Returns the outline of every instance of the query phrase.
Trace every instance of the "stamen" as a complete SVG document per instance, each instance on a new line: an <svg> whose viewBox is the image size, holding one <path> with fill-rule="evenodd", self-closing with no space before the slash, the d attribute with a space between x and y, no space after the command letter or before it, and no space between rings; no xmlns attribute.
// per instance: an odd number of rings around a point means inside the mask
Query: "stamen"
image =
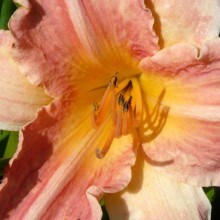
<svg viewBox="0 0 220 220"><path fill-rule="evenodd" d="M92 125L95 129L96 128L101 124L104 119L110 105L111 101L111 88L112 87L108 86L102 99L100 104L97 111L97 107L95 107L94 108L92 115L92 120L91 118L92 124ZM93 105L95 106L95 104Z"/></svg>
<svg viewBox="0 0 220 220"><path fill-rule="evenodd" d="M122 135L127 135L128 133L128 127L129 129L128 125L128 122L130 118L128 114L129 109L130 109L132 98L132 96L130 96L128 100L129 101L125 101L123 107L123 116L122 131ZM130 126L130 123L129 124Z"/></svg>
<svg viewBox="0 0 220 220"><path fill-rule="evenodd" d="M105 92L101 102L100 105L100 109L103 108L103 107L108 99L109 97L110 99L111 91L111 86L108 86Z"/></svg>
<svg viewBox="0 0 220 220"><path fill-rule="evenodd" d="M93 111L91 117L91 123L93 128L97 128L98 127L96 117L97 111L98 113L99 106L97 102L94 102L93 105Z"/></svg>
<svg viewBox="0 0 220 220"><path fill-rule="evenodd" d="M132 96L130 96L128 101L124 102L123 109L124 112L128 112L129 108L131 104Z"/></svg>
<svg viewBox="0 0 220 220"><path fill-rule="evenodd" d="M118 114L117 115L117 119L115 133L115 137L118 138L121 136L122 130L122 126L123 112L123 106L119 106Z"/></svg>
<svg viewBox="0 0 220 220"><path fill-rule="evenodd" d="M93 105L93 111L97 112L99 108L99 106L97 102L94 102Z"/></svg>
<svg viewBox="0 0 220 220"><path fill-rule="evenodd" d="M117 94L122 91L122 90L128 86L131 81L131 79L125 79L125 80L118 84L116 88L116 94Z"/></svg>
<svg viewBox="0 0 220 220"><path fill-rule="evenodd" d="M118 73L114 74L110 80L106 90L100 104L94 103L93 107L92 122L93 127L97 128L105 119L107 113L111 112L112 120L112 127L111 132L104 145L102 149L96 149L96 156L100 159L104 157L107 153L112 143L114 138L119 138L123 135L126 135L136 130L135 128L140 126L142 122L142 113L143 109L141 89L137 78L126 79L119 83L118 80ZM147 112L149 117L154 119L154 117L158 118L159 116L160 109L155 109L153 112L152 117L151 116L150 112ZM157 126L157 132L160 128L160 124L164 121L160 118L158 121L159 125L155 125L157 124L150 125L152 121L148 122L149 125L153 128L154 125ZM161 113L163 118L166 113L166 108Z"/></svg>
<svg viewBox="0 0 220 220"><path fill-rule="evenodd" d="M130 96L128 101L129 107L131 104L132 100L132 96Z"/></svg>
<svg viewBox="0 0 220 220"><path fill-rule="evenodd" d="M121 93L119 94L118 103L119 105L123 105L125 101L124 95Z"/></svg>
<svg viewBox="0 0 220 220"><path fill-rule="evenodd" d="M126 101L123 106L123 112L128 112L129 106L127 101Z"/></svg>
<svg viewBox="0 0 220 220"><path fill-rule="evenodd" d="M124 112L123 115L122 131L122 135L127 135L131 130L131 118L129 114L127 113L129 112Z"/></svg>
<svg viewBox="0 0 220 220"><path fill-rule="evenodd" d="M99 150L101 149L96 149L96 157L100 159L102 159L107 153L110 148L111 145L113 140L114 136L115 129L113 128L110 134L110 135L106 141L101 151Z"/></svg>
<svg viewBox="0 0 220 220"><path fill-rule="evenodd" d="M116 72L114 76L112 76L110 81L109 83L109 87L111 87L112 97L112 120L114 126L116 123L117 116L116 105L116 95L115 88L117 87L118 83L118 72Z"/></svg>
<svg viewBox="0 0 220 220"><path fill-rule="evenodd" d="M117 106L116 97L115 88L112 88L112 121L114 126L116 124L117 116L117 109L116 104Z"/></svg>
<svg viewBox="0 0 220 220"><path fill-rule="evenodd" d="M128 116L127 112L123 112L123 116L122 131L122 135L124 135L128 134Z"/></svg>
<svg viewBox="0 0 220 220"><path fill-rule="evenodd" d="M115 133L115 137L119 138L121 136L122 132L122 123L123 117L124 105L128 102L125 102L125 99L123 94L121 92L119 95L118 101L119 109L117 113L118 113L117 115L116 128Z"/></svg>
<svg viewBox="0 0 220 220"><path fill-rule="evenodd" d="M109 85L113 87L117 87L118 81L118 72L116 72L114 76L112 76L110 81L109 84Z"/></svg>

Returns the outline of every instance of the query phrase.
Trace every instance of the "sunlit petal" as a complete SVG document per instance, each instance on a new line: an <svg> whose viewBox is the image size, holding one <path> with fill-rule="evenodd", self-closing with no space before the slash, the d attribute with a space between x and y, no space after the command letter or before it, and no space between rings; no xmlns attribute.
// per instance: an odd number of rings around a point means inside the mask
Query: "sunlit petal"
<svg viewBox="0 0 220 220"><path fill-rule="evenodd" d="M211 206L202 189L198 187L194 187L181 183L176 182L157 172L153 166L149 165L147 160L142 157L144 156L140 154L132 171L132 180L126 189L120 193L112 194L107 194L105 197L105 203L111 219L162 219L176 220L177 219L183 220L190 219L210 219Z"/></svg>
<svg viewBox="0 0 220 220"><path fill-rule="evenodd" d="M219 34L220 12L220 2L217 0L211 0L213 1L205 0L202 1L198 0L191 1L191 0L180 1L170 0L147 0L146 3L148 7L152 10L155 18L155 26L156 32L160 37L160 44L162 48L170 46L180 42L185 42L192 43L200 47L207 40L216 38Z"/></svg>
<svg viewBox="0 0 220 220"><path fill-rule="evenodd" d="M26 81L43 88L53 99L52 103L38 111L37 117L21 130L18 149L12 160L1 185L0 196L0 217L12 219L101 219L101 209L98 202L106 192L106 200L110 214L114 219L138 217L144 219L164 216L168 219L205 219L210 218L210 205L201 189L180 183L181 181L196 185L219 185L220 155L218 149L220 138L218 137L220 121L219 95L220 44L219 40L210 41L200 51L196 48L217 34L216 24L219 20L219 15L209 15L205 5L211 13L218 14L219 7L215 0L210 4L199 5L196 0L190 9L188 1L181 15L182 3L174 5L177 11L171 13L162 7L172 7L172 2L165 1L166 5L155 1L155 10L162 12L161 21L153 11L156 21L155 26L158 34L159 21L165 47L184 40L185 42L158 52L158 39L153 29L153 17L150 10L145 8L142 0L127 1L87 0L56 0L52 1L32 0L17 0L21 5L11 18L9 28L15 39L12 52L13 62L19 65L19 70ZM131 168L134 164L138 146L139 155L131 176ZM114 209L114 204L120 204L121 209ZM167 22L166 16L174 19ZM197 23L188 21L196 18ZM111 204L116 197L117 203ZM178 202L171 204L175 198ZM171 23L177 22L177 27ZM172 212L166 210L170 208Z"/></svg>
<svg viewBox="0 0 220 220"><path fill-rule="evenodd" d="M31 1L30 6L31 9L20 7L11 18L10 23L10 28L18 41L16 57L21 67L21 71L36 85L43 84L52 96L70 96L76 92L80 80L84 80L95 84L100 86L99 76L110 76L119 71L121 77L133 73L132 62L136 65L141 58L151 55L158 51L157 38L152 28L153 22L153 18L149 10L144 8L143 2L139 0L131 1L100 1L74 1L56 0L52 2L44 1ZM125 66L129 67L125 74L123 70ZM94 82L94 75L96 75L96 82Z"/></svg>
<svg viewBox="0 0 220 220"><path fill-rule="evenodd" d="M158 166L158 169L163 170L170 175L175 176L181 181L185 181L192 184L204 186L220 184L219 178L220 170L219 160L220 160L219 146L220 142L219 134L220 130L220 109L219 105L220 101L220 79L219 75L220 63L220 58L219 54L220 48L220 40L213 40L206 44L202 49L199 56L197 49L192 46L184 44L177 45L169 49L165 49L150 59L146 59L141 65L148 71L142 78L141 82L144 90L147 91L147 98L149 101L149 108L153 109L154 103L163 89L165 89L165 95L161 102L161 105L169 106L169 114L165 125L160 134L151 141L144 144L144 148L148 156L153 160L152 163L162 162L163 166Z"/></svg>

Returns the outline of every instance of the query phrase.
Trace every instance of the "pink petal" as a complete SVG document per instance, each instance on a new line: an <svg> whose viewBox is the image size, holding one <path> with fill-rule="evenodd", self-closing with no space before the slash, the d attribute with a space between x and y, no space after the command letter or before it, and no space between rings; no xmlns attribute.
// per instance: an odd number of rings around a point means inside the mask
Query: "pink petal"
<svg viewBox="0 0 220 220"><path fill-rule="evenodd" d="M147 93L147 97L151 111L155 104L162 90L165 89L165 95L162 101L163 106L169 106L169 112L166 123L160 134L150 141L143 137L144 145L144 149L153 164L157 165L157 168L180 181L185 181L192 184L201 186L220 185L220 181L219 177L220 173L220 135L220 79L219 75L220 63L220 40L214 40L207 43L201 50L199 56L196 48L185 44L180 44L168 49L162 51L153 57L142 61L141 65L148 73L142 76L141 82L143 90Z"/></svg>
<svg viewBox="0 0 220 220"><path fill-rule="evenodd" d="M151 1L146 1L147 6L152 10L155 18L155 25L156 32L160 37L160 45L163 47L167 47L175 44L181 42L187 42L192 43L200 47L203 44L208 40L218 37L219 33L220 21L220 2L217 0L211 0L213 1L206 0L202 1L198 0L191 1L191 0L180 1L170 0L153 0Z"/></svg>
<svg viewBox="0 0 220 220"><path fill-rule="evenodd" d="M25 77L20 73L18 64L16 62L13 58L12 54L13 46L15 42L9 31L0 31L0 86L1 90L0 99L1 104L0 111L0 128L8 130L17 130L26 123L34 118L38 109L42 106L49 104L51 100L45 93L43 89L35 86L31 85Z"/></svg>
<svg viewBox="0 0 220 220"><path fill-rule="evenodd" d="M68 102L60 100L39 112L37 119L25 127L22 132L18 151L14 158L7 174L1 187L0 196L0 216L4 217L8 216L11 219L72 219L76 218L85 219L101 219L101 210L97 200L100 200L104 192L112 193L121 190L127 185L130 180L130 167L134 164L135 156L133 150L132 138L128 136L115 140L106 156L102 159L98 159L95 153L95 149L101 146L109 132L110 122L101 126L98 130L91 129L90 122L90 109L84 103L77 109L78 104L70 105ZM85 111L82 111L82 106L84 106Z"/></svg>
<svg viewBox="0 0 220 220"><path fill-rule="evenodd" d="M176 182L157 172L153 166L149 165L147 159L144 160L142 152L141 153L142 155L138 157L132 173L132 180L126 189L122 192L114 194L107 194L105 197L105 203L111 219L159 219L172 220L179 219L177 220L196 219L210 219L211 215L211 207L209 202L202 189L198 187L194 187L181 183Z"/></svg>
<svg viewBox="0 0 220 220"><path fill-rule="evenodd" d="M137 63L139 59L153 54L158 50L157 39L152 29L153 19L149 10L144 8L141 0L129 1L100 1L76 1L54 0L53 2L37 0L30 3L30 9L22 7L15 12L10 22L10 28L18 41L16 57L21 66L22 73L27 74L34 84L43 84L53 96L71 95L76 91L76 81L90 81L86 76L93 78L94 74L103 75L111 75L118 71L123 75L122 66L131 66L132 60ZM105 67L105 72L101 72L97 66ZM96 64L96 68L90 68L92 62Z"/></svg>

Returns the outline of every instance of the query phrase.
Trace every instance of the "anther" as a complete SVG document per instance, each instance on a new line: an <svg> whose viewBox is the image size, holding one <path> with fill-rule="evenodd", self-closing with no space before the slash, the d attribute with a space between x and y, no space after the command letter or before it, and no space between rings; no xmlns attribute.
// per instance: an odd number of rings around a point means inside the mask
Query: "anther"
<svg viewBox="0 0 220 220"><path fill-rule="evenodd" d="M127 87L133 86L132 85L132 83L131 79L128 83Z"/></svg>
<svg viewBox="0 0 220 220"><path fill-rule="evenodd" d="M126 101L123 106L123 112L128 112L129 106L128 102Z"/></svg>
<svg viewBox="0 0 220 220"><path fill-rule="evenodd" d="M132 97L131 95L128 100L129 107L131 105Z"/></svg>
<svg viewBox="0 0 220 220"><path fill-rule="evenodd" d="M101 153L100 149L96 149L96 157L100 159L101 159L105 156Z"/></svg>
<svg viewBox="0 0 220 220"><path fill-rule="evenodd" d="M121 92L119 95L118 102L119 105L123 105L125 101L124 96Z"/></svg>
<svg viewBox="0 0 220 220"><path fill-rule="evenodd" d="M93 111L96 112L98 111L99 107L98 103L96 102L94 102L93 105Z"/></svg>
<svg viewBox="0 0 220 220"><path fill-rule="evenodd" d="M116 72L114 76L111 77L109 84L110 86L117 87L118 83L118 72Z"/></svg>
<svg viewBox="0 0 220 220"><path fill-rule="evenodd" d="M125 101L123 107L123 112L128 112L129 108L131 104L132 98L132 96L130 96L128 100L129 101Z"/></svg>

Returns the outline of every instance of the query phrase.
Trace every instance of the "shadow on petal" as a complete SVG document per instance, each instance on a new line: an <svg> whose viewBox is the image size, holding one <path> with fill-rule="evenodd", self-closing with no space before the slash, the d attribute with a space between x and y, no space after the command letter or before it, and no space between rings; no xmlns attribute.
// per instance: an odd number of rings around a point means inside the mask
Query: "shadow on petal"
<svg viewBox="0 0 220 220"><path fill-rule="evenodd" d="M28 13L32 16L27 16L25 17L23 23L24 21L23 26L24 28L30 30L36 28L37 25L42 21L43 17L44 15L45 17L45 12L41 5L35 0L30 0L31 6L30 12ZM34 14L35 16L32 15Z"/></svg>
<svg viewBox="0 0 220 220"><path fill-rule="evenodd" d="M146 1L148 0L143 1L145 2L146 7L150 9L152 14L153 14L154 20L154 29L157 35L158 37L159 35L159 42L160 48L164 48L164 40L162 34L161 27L161 23L159 15L155 10L155 7L152 1L150 0Z"/></svg>
<svg viewBox="0 0 220 220"><path fill-rule="evenodd" d="M162 102L165 95L166 90L164 89L163 89L160 94L154 107L152 111L150 111L150 109L145 99L143 102L144 108L146 112L145 111L146 115L145 118L143 122L143 128L142 134L143 132L142 140L144 144L153 140L160 134L164 127L166 123L168 116L169 112L169 108L168 106L164 106Z"/></svg>
<svg viewBox="0 0 220 220"><path fill-rule="evenodd" d="M20 202L24 199L37 184L40 180L38 179L39 174L38 170L46 163L52 154L53 150L53 146L46 133L40 132L34 132L33 129L35 127L39 127L43 126L46 127L54 125L54 120L47 115L47 120L43 122L45 123L39 124L37 119L30 124L25 127L20 136L21 138L18 151L13 160L10 168L6 174L1 187L2 187L0 194L0 201L1 205L0 210L0 216L4 219L8 218L11 211L18 207ZM43 109L38 116L44 118L46 113L46 109ZM23 209L28 209L27 205L25 208ZM38 155L37 159L35 155Z"/></svg>

